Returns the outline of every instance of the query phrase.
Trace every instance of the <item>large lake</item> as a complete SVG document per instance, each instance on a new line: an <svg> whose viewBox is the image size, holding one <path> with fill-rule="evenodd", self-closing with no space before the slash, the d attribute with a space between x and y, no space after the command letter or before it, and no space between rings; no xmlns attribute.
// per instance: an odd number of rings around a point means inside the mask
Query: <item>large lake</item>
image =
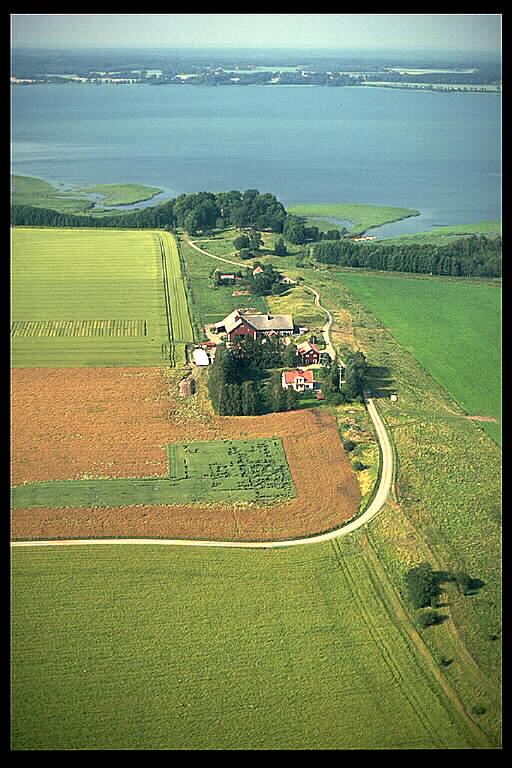
<svg viewBox="0 0 512 768"><path fill-rule="evenodd" d="M141 183L164 188L164 194L153 201L200 190L218 191L255 188L262 192L272 192L284 203L366 203L420 209L421 216L382 228L383 235L427 230L439 225L462 224L501 217L501 98L498 94L404 90L372 87L236 86L69 85L12 86L12 172L70 184L117 183Z"/></svg>

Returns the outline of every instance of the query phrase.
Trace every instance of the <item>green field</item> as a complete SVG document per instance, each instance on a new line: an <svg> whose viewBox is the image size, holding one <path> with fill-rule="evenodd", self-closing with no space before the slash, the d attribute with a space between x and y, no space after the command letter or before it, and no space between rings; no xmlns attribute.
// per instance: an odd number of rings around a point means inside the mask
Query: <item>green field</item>
<svg viewBox="0 0 512 768"><path fill-rule="evenodd" d="M177 246L171 234L146 231L14 228L12 232L11 287L11 309L12 365L18 367L158 365L167 362L178 364L185 361L185 344L193 340Z"/></svg>
<svg viewBox="0 0 512 768"><path fill-rule="evenodd" d="M44 507L76 507L91 506L100 507L119 506L187 504L197 502L267 501L296 495L280 438L247 440L230 440L167 444L169 473L168 478L111 478L53 481L30 483L11 488L11 508Z"/></svg>
<svg viewBox="0 0 512 768"><path fill-rule="evenodd" d="M469 718L462 718L434 677L432 661L418 655L405 628L381 593L355 536L337 545L326 544L278 550L253 551L143 545L58 547L12 550L12 748L16 750L211 749L426 749L487 747L492 743Z"/></svg>
<svg viewBox="0 0 512 768"><path fill-rule="evenodd" d="M302 216L311 219L310 223L323 230L336 229L336 224L328 219L348 220L351 224L349 231L353 235L362 233L371 228L419 214L418 210L395 207L360 204L343 204L296 204L287 206L287 212L298 216Z"/></svg>
<svg viewBox="0 0 512 768"><path fill-rule="evenodd" d="M501 406L501 354L500 313L501 291L497 286L438 279L419 279L390 275L339 273L335 277L346 285L370 310L394 336L459 404L470 415L491 417L500 420ZM500 440L500 424L482 421L483 427L496 441Z"/></svg>

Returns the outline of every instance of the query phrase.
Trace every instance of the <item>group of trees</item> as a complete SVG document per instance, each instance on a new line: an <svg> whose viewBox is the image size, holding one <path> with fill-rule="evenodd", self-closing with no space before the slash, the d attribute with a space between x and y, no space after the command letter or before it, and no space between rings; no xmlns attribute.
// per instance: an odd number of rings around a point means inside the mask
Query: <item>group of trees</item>
<svg viewBox="0 0 512 768"><path fill-rule="evenodd" d="M297 404L297 393L293 390L283 390L281 383L281 372L273 369L265 387L262 383L262 371L295 364L295 346L285 344L280 337L271 337L255 340L250 337L242 337L235 347L228 348L224 345L217 345L215 358L209 370L208 391L214 410L220 415L254 415L264 412L275 412L294 409Z"/></svg>
<svg viewBox="0 0 512 768"><path fill-rule="evenodd" d="M344 239L329 242L323 241L314 246L313 256L317 262L342 266L361 267L365 269L452 276L500 277L502 273L502 236L490 237L475 234L457 240L447 245L425 244L391 244L357 243Z"/></svg>
<svg viewBox="0 0 512 768"><path fill-rule="evenodd" d="M231 415L255 415L260 412L255 380L247 379L241 379L232 352L224 345L217 345L215 358L209 370L208 387L208 393L214 409L217 413L224 416Z"/></svg>
<svg viewBox="0 0 512 768"><path fill-rule="evenodd" d="M252 228L249 232L242 233L233 240L233 244L239 255L242 259L247 259L254 258L259 252L260 246L264 245L260 232ZM280 237L275 244L274 248L274 252L277 256L282 257L288 255L288 250L283 238L284 237Z"/></svg>
<svg viewBox="0 0 512 768"><path fill-rule="evenodd" d="M325 366L324 379L322 383L323 392L329 401L335 404L340 404L354 402L362 403L364 399L364 393L366 362L364 354L359 351L354 351L349 348L341 348L337 354L334 360L327 359Z"/></svg>
<svg viewBox="0 0 512 768"><path fill-rule="evenodd" d="M175 73L169 72L157 79L152 79L151 84L160 85L168 84L207 85L213 86L226 85L234 86L247 85L290 84L332 86L359 85L362 79L360 76L350 75L346 73L322 71L318 70L304 71L273 71L269 70L244 72L234 71L227 71L220 69L210 69L190 75L185 81Z"/></svg>
<svg viewBox="0 0 512 768"><path fill-rule="evenodd" d="M292 244L302 245L308 242L316 242L322 240L338 240L342 238L347 231L345 227L338 229L334 229L323 232L318 227L313 225L307 227L305 217L288 214L284 223L283 232L286 239Z"/></svg>
<svg viewBox="0 0 512 768"><path fill-rule="evenodd" d="M251 289L253 294L261 296L273 295L277 294L287 287L280 284L280 272L276 271L271 263L260 265L263 271L256 274L251 274Z"/></svg>
<svg viewBox="0 0 512 768"><path fill-rule="evenodd" d="M470 577L467 573L460 571L453 573L446 571L434 571L430 563L424 562L408 570L405 575L407 595L414 609L422 611L418 615L418 620L421 626L426 627L440 622L443 617L439 615L435 609L437 596L441 593L441 584L454 582L464 596L473 594L484 585L483 581Z"/></svg>

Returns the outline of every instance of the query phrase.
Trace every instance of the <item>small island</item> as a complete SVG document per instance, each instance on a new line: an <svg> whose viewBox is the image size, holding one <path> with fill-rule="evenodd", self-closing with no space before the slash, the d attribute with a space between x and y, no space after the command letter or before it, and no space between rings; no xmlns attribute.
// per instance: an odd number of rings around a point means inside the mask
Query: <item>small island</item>
<svg viewBox="0 0 512 768"><path fill-rule="evenodd" d="M141 184L97 184L85 186L66 185L62 183L55 184L42 179L27 176L11 175L11 204L51 209L63 213L77 213L111 207L132 205L150 200L162 192L162 189Z"/></svg>

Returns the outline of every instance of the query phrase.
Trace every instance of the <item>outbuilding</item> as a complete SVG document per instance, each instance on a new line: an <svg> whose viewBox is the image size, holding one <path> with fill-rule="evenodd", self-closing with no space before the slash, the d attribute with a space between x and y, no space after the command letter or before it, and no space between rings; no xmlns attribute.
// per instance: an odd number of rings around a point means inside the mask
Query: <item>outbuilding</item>
<svg viewBox="0 0 512 768"><path fill-rule="evenodd" d="M193 349L193 358L195 366L205 366L209 365L209 358L205 350L200 348Z"/></svg>

